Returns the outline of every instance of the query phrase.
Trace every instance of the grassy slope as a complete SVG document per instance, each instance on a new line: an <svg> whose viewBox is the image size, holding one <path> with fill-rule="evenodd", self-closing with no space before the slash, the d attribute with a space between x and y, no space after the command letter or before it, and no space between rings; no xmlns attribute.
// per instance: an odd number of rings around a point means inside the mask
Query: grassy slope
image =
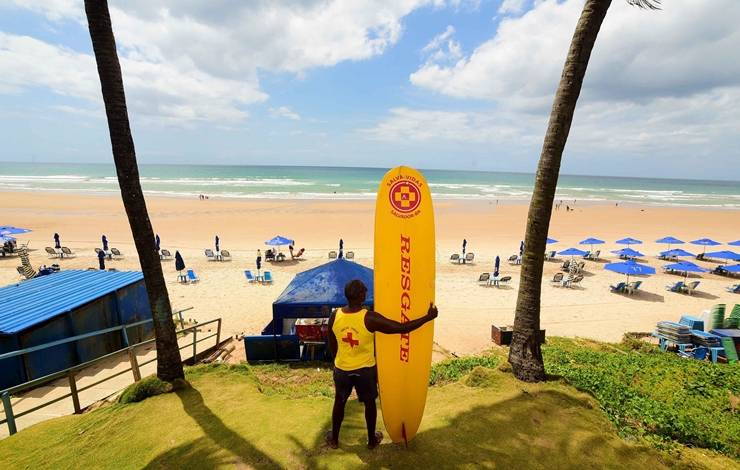
<svg viewBox="0 0 740 470"><path fill-rule="evenodd" d="M408 448L388 443L373 451L366 451L362 407L353 400L348 406L340 451L324 448L321 435L329 427L331 378L327 371L314 369L224 367L191 368L187 374L193 388L151 398L140 403L109 406L90 413L48 421L0 442L0 468L70 468L79 467L118 468L308 467L312 468L407 467L432 468L561 468L579 466L588 468L701 467L700 461L718 468L730 468L737 463L720 456L685 448L670 454L620 439L594 399L558 382L524 385L503 372L477 368L463 381L430 388L425 417L419 433Z"/></svg>

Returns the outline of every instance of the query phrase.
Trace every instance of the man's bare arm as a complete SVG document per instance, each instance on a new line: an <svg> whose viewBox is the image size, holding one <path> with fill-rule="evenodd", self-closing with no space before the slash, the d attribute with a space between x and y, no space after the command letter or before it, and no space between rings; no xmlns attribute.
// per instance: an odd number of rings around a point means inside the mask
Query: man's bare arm
<svg viewBox="0 0 740 470"><path fill-rule="evenodd" d="M372 332L378 332L386 334L403 334L408 333L417 329L426 323L436 318L438 314L437 307L430 303L428 311L426 315L420 318L403 323L392 320L385 317L380 313L372 311L368 312L365 318L365 325L368 330Z"/></svg>
<svg viewBox="0 0 740 470"><path fill-rule="evenodd" d="M333 331L333 324L335 319L335 315L336 311L333 311L330 317L328 324L328 340L331 357L335 359L338 349L338 345L336 337Z"/></svg>

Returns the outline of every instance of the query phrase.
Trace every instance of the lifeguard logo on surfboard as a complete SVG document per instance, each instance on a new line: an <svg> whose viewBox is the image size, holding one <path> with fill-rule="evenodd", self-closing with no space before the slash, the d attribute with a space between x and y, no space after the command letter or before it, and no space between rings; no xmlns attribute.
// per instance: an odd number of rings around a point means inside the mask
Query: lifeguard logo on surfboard
<svg viewBox="0 0 740 470"><path fill-rule="evenodd" d="M403 175L392 179L388 184L390 186L389 197L392 215L402 218L410 218L419 214L419 207L422 199L421 190L422 183L412 177Z"/></svg>

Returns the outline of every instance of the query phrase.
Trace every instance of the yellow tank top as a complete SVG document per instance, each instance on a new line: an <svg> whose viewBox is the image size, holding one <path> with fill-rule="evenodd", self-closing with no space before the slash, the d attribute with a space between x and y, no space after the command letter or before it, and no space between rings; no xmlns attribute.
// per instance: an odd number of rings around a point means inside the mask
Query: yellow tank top
<svg viewBox="0 0 740 470"><path fill-rule="evenodd" d="M337 340L338 348L334 363L337 368L348 371L375 366L375 357L374 334L366 328L364 321L367 310L363 309L354 313L345 313L340 307L335 314L332 330Z"/></svg>

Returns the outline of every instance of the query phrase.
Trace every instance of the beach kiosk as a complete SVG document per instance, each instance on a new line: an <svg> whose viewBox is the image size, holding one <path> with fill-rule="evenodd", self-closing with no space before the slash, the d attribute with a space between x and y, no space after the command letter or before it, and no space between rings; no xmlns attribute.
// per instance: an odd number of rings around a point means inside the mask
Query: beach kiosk
<svg viewBox="0 0 740 470"><path fill-rule="evenodd" d="M367 308L373 308L373 270L360 264L342 259L337 259L298 274L273 303L273 318L259 336L245 336L245 346L248 362L284 360L320 360L325 358L328 330L327 321L333 309L347 304L343 289L350 280L359 279L368 287Z"/></svg>
<svg viewBox="0 0 740 470"><path fill-rule="evenodd" d="M0 390L33 380L93 359L125 347L125 339L120 330L61 344L45 349L3 359L3 355L25 349L117 326L151 319L151 312L142 272L125 272L68 270L9 285L0 289ZM152 329L151 322L127 329L127 340L132 343L141 341L151 335Z"/></svg>

